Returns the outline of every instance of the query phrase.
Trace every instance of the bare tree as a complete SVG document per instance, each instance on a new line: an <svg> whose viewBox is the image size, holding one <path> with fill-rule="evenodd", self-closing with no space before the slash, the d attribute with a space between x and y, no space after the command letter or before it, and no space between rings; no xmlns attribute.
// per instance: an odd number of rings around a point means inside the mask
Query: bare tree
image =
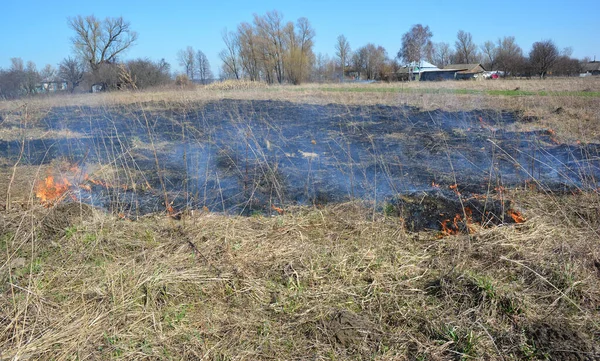
<svg viewBox="0 0 600 361"><path fill-rule="evenodd" d="M420 23L412 27L409 31L402 36L402 43L401 48L397 54L398 58L402 58L406 63L415 62L419 62L423 59L430 58L430 54L433 50L433 46L431 39L433 35L428 26L423 27Z"/></svg>
<svg viewBox="0 0 600 361"><path fill-rule="evenodd" d="M318 53L315 58L311 80L317 82L322 83L331 81L338 77L336 74L336 60L332 59L326 54Z"/></svg>
<svg viewBox="0 0 600 361"><path fill-rule="evenodd" d="M101 65L107 63L116 63L118 57L132 46L136 42L138 35L135 31L131 30L130 23L126 21L121 17L115 18L107 18L102 21L92 15L84 17L79 14L77 17L69 18L68 23L70 28L75 32L75 36L71 39L75 52L81 57L94 73L98 71Z"/></svg>
<svg viewBox="0 0 600 361"><path fill-rule="evenodd" d="M140 59L128 60L121 70L121 82L134 89L142 89L167 84L170 80L170 76L169 72L170 66L164 59L158 62L154 62L146 58L138 58Z"/></svg>
<svg viewBox="0 0 600 361"><path fill-rule="evenodd" d="M239 56L239 40L238 36L234 33L224 30L222 34L222 38L225 44L226 48L219 53L219 57L223 63L222 68L222 73L227 77L232 77L236 79L241 79L241 68Z"/></svg>
<svg viewBox="0 0 600 361"><path fill-rule="evenodd" d="M358 74L358 79L362 78L361 77L361 73L364 73L366 69L367 63L367 59L368 55L366 47L360 47L360 48L353 52L352 59L352 64L353 70L357 72Z"/></svg>
<svg viewBox="0 0 600 361"><path fill-rule="evenodd" d="M432 63L440 68L442 68L450 64L451 59L454 55L449 44L444 42L438 43L433 43L433 55L430 61Z"/></svg>
<svg viewBox="0 0 600 361"><path fill-rule="evenodd" d="M16 98L25 94L25 87L24 87L26 75L25 74L25 70L22 58L11 58L11 67L7 70L0 70L0 99L9 99Z"/></svg>
<svg viewBox="0 0 600 361"><path fill-rule="evenodd" d="M269 75L273 70L275 77L279 83L283 83L285 72L285 65L284 60L285 46L283 16L281 13L276 11L267 12L264 16L254 15L254 24L262 44L262 48L264 71L268 82L271 83L274 79Z"/></svg>
<svg viewBox="0 0 600 361"><path fill-rule="evenodd" d="M43 81L55 81L57 73L57 70L50 64L46 64L42 70L40 72L40 76Z"/></svg>
<svg viewBox="0 0 600 361"><path fill-rule="evenodd" d="M469 64L473 63L477 60L478 56L477 51L477 46L473 42L471 34L460 29L457 34L457 39L455 42L456 53L455 54L455 63L462 64Z"/></svg>
<svg viewBox="0 0 600 361"><path fill-rule="evenodd" d="M287 78L291 83L296 85L308 79L311 68L314 61L314 55L312 50L313 46L313 40L315 33L307 18L302 17L297 20L295 27L291 22L287 24L284 30L286 43L285 51L285 55L284 59Z"/></svg>
<svg viewBox="0 0 600 361"><path fill-rule="evenodd" d="M69 57L64 59L59 65L58 74L59 78L67 82L70 86L70 92L73 93L75 88L80 84L83 79L84 73L84 68L80 62L73 58Z"/></svg>
<svg viewBox="0 0 600 361"><path fill-rule="evenodd" d="M498 53L498 49L496 45L493 41L487 41L481 46L482 56L483 60L485 69L490 70L496 70L496 65Z"/></svg>
<svg viewBox="0 0 600 361"><path fill-rule="evenodd" d="M24 64L22 59L20 58L12 58L10 59L11 63L11 67L10 70L13 71L24 71Z"/></svg>
<svg viewBox="0 0 600 361"><path fill-rule="evenodd" d="M371 80L383 78L384 66L387 60L387 51L381 46L376 46L371 43L359 48L356 53L357 57L356 59L357 65L364 74L366 79Z"/></svg>
<svg viewBox="0 0 600 361"><path fill-rule="evenodd" d="M543 79L549 70L553 69L552 68L559 58L559 51L557 47L552 40L545 40L534 43L531 50L529 54L529 59L532 66L535 72Z"/></svg>
<svg viewBox="0 0 600 361"><path fill-rule="evenodd" d="M196 70L196 59L194 50L190 45L185 49L179 50L177 54L177 58L179 65L183 67L187 77L193 81Z"/></svg>
<svg viewBox="0 0 600 361"><path fill-rule="evenodd" d="M26 94L35 94L38 86L41 79L39 72L37 70L36 65L33 61L28 61L24 71L25 76L23 86Z"/></svg>
<svg viewBox="0 0 600 361"><path fill-rule="evenodd" d="M525 60L523 56L521 47L517 44L514 36L508 36L498 40L497 51L497 61L499 69L505 72L505 76L510 74L514 75L518 71L522 70Z"/></svg>
<svg viewBox="0 0 600 361"><path fill-rule="evenodd" d="M205 54L199 49L196 54L196 66L199 79L203 84L207 84L208 81L213 78L213 75L210 66L210 64Z"/></svg>
<svg viewBox="0 0 600 361"><path fill-rule="evenodd" d="M350 59L351 49L350 45L348 41L344 35L340 35L337 37L337 41L335 45L335 49L336 53L335 54L339 59L342 72L341 71L340 81L343 81L345 73L345 68L348 63Z"/></svg>
<svg viewBox="0 0 600 361"><path fill-rule="evenodd" d="M238 32L237 36L238 42L239 55L241 66L251 81L259 80L260 76L259 45L260 42L256 30L251 24L245 22L238 25Z"/></svg>

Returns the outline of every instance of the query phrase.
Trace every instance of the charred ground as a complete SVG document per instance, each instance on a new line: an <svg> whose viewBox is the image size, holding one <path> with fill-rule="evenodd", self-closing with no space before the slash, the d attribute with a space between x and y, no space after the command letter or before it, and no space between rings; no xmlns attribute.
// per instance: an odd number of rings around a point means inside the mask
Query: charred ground
<svg viewBox="0 0 600 361"><path fill-rule="evenodd" d="M18 140L0 143L0 154L15 162L23 144L25 149L23 163L32 165L49 164L60 159L76 166L77 171L55 176L66 177L76 188L73 193L77 200L118 213L134 216L163 211L170 207L175 211L194 209L249 214L256 212L271 213L291 205L322 205L358 199L371 202L381 209L387 205L405 204L395 201L398 196L437 199L460 206L461 198L470 199L480 221L509 219L500 210L509 209L511 204L487 207L478 201L503 189L528 185L552 191L574 191L597 188L599 146L595 144L561 144L552 130L518 130L516 123L532 120L514 112L490 110L452 112L444 111L425 111L409 106L353 106L336 104L314 105L275 101L259 101L221 100L179 109L160 109L150 102L136 107L54 107L37 124L45 131L70 136L46 139L26 139L22 145ZM411 223L430 227L457 213L435 216L428 222L415 222L416 216L400 210ZM485 211L493 213L490 217L482 216Z"/></svg>

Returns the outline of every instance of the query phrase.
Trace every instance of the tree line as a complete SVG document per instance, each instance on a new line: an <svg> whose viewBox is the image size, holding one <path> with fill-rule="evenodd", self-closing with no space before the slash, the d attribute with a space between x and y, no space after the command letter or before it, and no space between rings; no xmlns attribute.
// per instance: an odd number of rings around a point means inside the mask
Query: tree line
<svg viewBox="0 0 600 361"><path fill-rule="evenodd" d="M433 34L430 28L421 24L414 25L400 37L400 49L391 58L384 47L373 43L368 43L353 50L348 39L343 35L338 36L333 46L334 56L314 52L315 30L307 19L302 17L293 22L284 20L283 14L275 10L262 15L253 14L253 21L240 23L234 31L222 31L224 49L218 54L221 61L218 78L223 79L245 79L273 83L332 82L350 79L377 80L394 80L402 67L414 62L427 61L441 68L451 64L466 64L481 63L486 70L500 70L507 76L544 76L548 75L573 76L581 71L581 63L589 60L572 58L572 49L568 47L561 49L550 39L535 42L527 55L518 44L514 36L506 36L477 45L473 40L472 34L463 30L458 30L454 44L432 41ZM124 54L138 41L138 35L122 17L101 19L81 15L68 19L68 25L73 32L71 40L73 53L55 66L49 64L38 70L35 63L12 57L10 68L0 70L0 98L10 98L50 91L50 84L68 85L66 91L72 92L84 83L86 90L94 84L105 90L124 88L140 89L175 82L179 84L200 83L205 85L215 78L207 57L202 51L189 46L177 52L177 60L183 71L172 75L170 64L164 60L154 61L147 58L123 60Z"/></svg>
<svg viewBox="0 0 600 361"><path fill-rule="evenodd" d="M457 32L454 47L444 42L435 43L431 41L433 34L428 27L417 23L402 38L401 47L397 55L407 63L425 60L441 68L451 64L466 64L481 63L487 71L500 70L509 75L531 76L536 75L544 78L550 71L555 75L567 76L580 74L579 60L571 58L572 49L568 47L561 50L552 40L544 40L534 43L529 53L525 55L522 49L517 43L514 36L506 36L495 41L487 41L479 46L474 43L471 33L461 30ZM583 63L590 60L583 58Z"/></svg>

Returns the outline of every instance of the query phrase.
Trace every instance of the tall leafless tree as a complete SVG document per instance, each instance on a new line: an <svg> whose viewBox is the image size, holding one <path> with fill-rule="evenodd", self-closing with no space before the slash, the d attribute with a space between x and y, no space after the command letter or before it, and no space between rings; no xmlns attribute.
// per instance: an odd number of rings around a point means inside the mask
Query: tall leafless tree
<svg viewBox="0 0 600 361"><path fill-rule="evenodd" d="M240 42L238 37L235 33L224 30L222 34L222 38L225 44L226 48L222 50L219 54L219 56L222 62L222 73L227 77L231 77L237 79L241 79L242 72L239 55L239 50Z"/></svg>
<svg viewBox="0 0 600 361"><path fill-rule="evenodd" d="M440 68L442 68L450 64L451 59L454 54L449 44L444 42L438 43L433 43L433 55L430 61L435 65Z"/></svg>
<svg viewBox="0 0 600 361"><path fill-rule="evenodd" d="M13 71L24 71L24 69L25 69L23 60L20 58L15 57L10 59L11 63L11 67L10 70Z"/></svg>
<svg viewBox="0 0 600 361"><path fill-rule="evenodd" d="M505 72L504 75L514 75L523 69L525 61L521 47L517 44L514 36L507 36L498 40L497 49L497 61L499 69Z"/></svg>
<svg viewBox="0 0 600 361"><path fill-rule="evenodd" d="M254 15L254 24L256 28L263 47L262 53L265 66L264 70L266 74L268 83L273 81L269 73L274 72L277 83L283 83L285 72L285 65L284 56L286 44L285 45L283 16L280 12L276 11L267 12L264 16Z"/></svg>
<svg viewBox="0 0 600 361"><path fill-rule="evenodd" d="M260 77L261 69L259 60L260 42L256 30L250 23L244 22L238 25L238 30L237 37L238 41L239 57L242 68L251 81L257 81Z"/></svg>
<svg viewBox="0 0 600 361"><path fill-rule="evenodd" d="M424 59L430 58L430 54L433 50L433 46L431 39L433 35L428 26L422 26L421 23L413 26L409 31L402 36L402 44L397 56L403 59L406 63L415 62L419 62Z"/></svg>
<svg viewBox="0 0 600 361"><path fill-rule="evenodd" d="M559 51L557 47L552 40L545 40L534 43L531 50L529 54L529 60L533 68L540 78L544 78L548 72L555 64L559 58Z"/></svg>
<svg viewBox="0 0 600 361"><path fill-rule="evenodd" d="M198 77L202 84L207 84L213 77L213 76L208 59L204 53L199 49L196 54L196 66Z"/></svg>
<svg viewBox="0 0 600 361"><path fill-rule="evenodd" d="M345 72L345 68L349 61L350 60L351 50L350 44L344 35L339 35L336 42L335 47L335 54L337 58L338 58L340 62L341 72L340 80L343 81Z"/></svg>
<svg viewBox="0 0 600 361"><path fill-rule="evenodd" d="M459 30L457 34L457 39L455 42L455 49L456 49L454 62L458 64L469 64L474 63L478 60L477 47L472 39L472 35L468 32L462 31L464 30Z"/></svg>
<svg viewBox="0 0 600 361"><path fill-rule="evenodd" d="M194 50L191 46L187 46L186 49L179 50L177 54L177 58L179 65L183 67L186 75L189 79L194 80L196 71L196 55Z"/></svg>
<svg viewBox="0 0 600 361"><path fill-rule="evenodd" d="M92 15L84 17L80 15L68 19L69 26L75 33L71 40L75 51L84 61L94 73L98 70L103 63L116 63L118 57L130 48L135 43L138 38L138 34L131 29L130 23L121 17L115 18L108 18L101 20Z"/></svg>
<svg viewBox="0 0 600 361"><path fill-rule="evenodd" d="M486 41L481 47L482 56L482 60L484 64L485 69L492 71L492 70L496 70L496 66L498 53L498 49L496 45L493 41Z"/></svg>

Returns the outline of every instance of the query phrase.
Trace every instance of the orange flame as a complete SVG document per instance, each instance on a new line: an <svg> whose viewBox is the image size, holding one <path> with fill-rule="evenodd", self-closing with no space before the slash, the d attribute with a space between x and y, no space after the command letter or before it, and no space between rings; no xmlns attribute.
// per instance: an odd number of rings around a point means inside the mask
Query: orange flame
<svg viewBox="0 0 600 361"><path fill-rule="evenodd" d="M276 211L280 214L283 214L284 212L285 211L281 208L277 207L276 206L272 204L271 207L272 209Z"/></svg>
<svg viewBox="0 0 600 361"><path fill-rule="evenodd" d="M517 211L513 210L508 210L507 212L511 217L514 221L516 223L521 223L525 222L525 219L521 213Z"/></svg>
<svg viewBox="0 0 600 361"><path fill-rule="evenodd" d="M449 187L453 192L459 196L461 195L461 194L458 189L458 185L456 183L454 184L449 186Z"/></svg>
<svg viewBox="0 0 600 361"><path fill-rule="evenodd" d="M61 201L71 185L71 183L66 179L59 181L55 182L54 177L50 175L42 182L38 182L35 188L36 197L39 198L44 206L49 207Z"/></svg>

